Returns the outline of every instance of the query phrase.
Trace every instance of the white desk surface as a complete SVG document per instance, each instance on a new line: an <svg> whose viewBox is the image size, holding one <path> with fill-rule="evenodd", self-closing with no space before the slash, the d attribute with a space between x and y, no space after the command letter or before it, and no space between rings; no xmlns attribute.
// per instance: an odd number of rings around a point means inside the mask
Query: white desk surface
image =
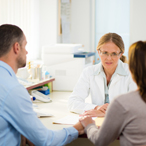
<svg viewBox="0 0 146 146"><path fill-rule="evenodd" d="M56 124L52 124L53 122L54 121L64 117L68 115L74 115L74 113L69 112L69 110L67 108L67 102L68 98L71 93L72 92L52 92L49 96L52 100L53 101L49 103L45 103L39 102L40 103L35 103L33 104L37 104L39 109L43 109L44 110L48 113L55 115L51 117L47 117L39 118L44 125L48 128L54 130L59 130L65 127L69 127L72 125L66 125Z"/></svg>
<svg viewBox="0 0 146 146"><path fill-rule="evenodd" d="M39 118L44 125L49 129L55 130L59 130L66 127L70 127L72 125L51 124L56 120L62 118L68 115L74 115L74 113L69 112L68 108L67 107L67 103L69 95L70 97L71 92L52 92L49 97L53 98L51 103L41 103L43 102L36 103L40 109L44 109L49 113L55 115L52 117ZM78 139L74 141L67 145L68 146L93 146L93 144L86 138L78 138ZM119 141L117 140L110 144L110 146L119 146ZM87 98L86 102L91 102L90 98Z"/></svg>

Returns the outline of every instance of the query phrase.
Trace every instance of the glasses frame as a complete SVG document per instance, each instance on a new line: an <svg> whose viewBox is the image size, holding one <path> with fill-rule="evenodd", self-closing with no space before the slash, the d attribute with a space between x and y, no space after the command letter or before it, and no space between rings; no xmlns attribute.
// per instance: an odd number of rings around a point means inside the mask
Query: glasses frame
<svg viewBox="0 0 146 146"><path fill-rule="evenodd" d="M122 52L117 53L119 54L116 53L116 55L113 55L113 53L109 53L107 52L107 54L104 54L102 53L107 51L102 51L99 49L100 53L103 57L108 57L110 54L111 58L115 58L119 56ZM114 51L114 53L115 53L115 52Z"/></svg>

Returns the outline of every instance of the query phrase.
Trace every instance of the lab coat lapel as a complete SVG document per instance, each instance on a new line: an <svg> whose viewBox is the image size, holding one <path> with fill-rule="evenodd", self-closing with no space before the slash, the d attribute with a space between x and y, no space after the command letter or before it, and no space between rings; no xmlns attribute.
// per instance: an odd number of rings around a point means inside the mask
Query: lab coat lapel
<svg viewBox="0 0 146 146"><path fill-rule="evenodd" d="M115 84L115 83L121 79L121 76L117 74L116 75L113 79L111 83L110 87Z"/></svg>
<svg viewBox="0 0 146 146"><path fill-rule="evenodd" d="M117 81L119 81L122 77L123 76L127 75L127 74L124 67L122 66L124 65L121 60L119 60L118 65L116 69L116 73L117 72L112 81L110 86L114 85Z"/></svg>
<svg viewBox="0 0 146 146"><path fill-rule="evenodd" d="M102 97L101 97L103 100L104 102L104 93L105 95L104 90L104 82L103 78L101 74L97 74L99 75L95 75L95 82L97 83L97 87L98 86L100 91L102 95Z"/></svg>

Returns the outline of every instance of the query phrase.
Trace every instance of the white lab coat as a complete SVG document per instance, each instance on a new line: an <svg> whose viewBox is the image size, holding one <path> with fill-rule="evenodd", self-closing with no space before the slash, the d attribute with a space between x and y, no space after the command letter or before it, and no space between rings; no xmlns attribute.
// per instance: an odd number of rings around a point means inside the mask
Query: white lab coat
<svg viewBox="0 0 146 146"><path fill-rule="evenodd" d="M103 105L104 103L105 98L104 87L104 80L102 74L97 72L101 67L102 64L100 62L99 64L91 66L88 67L84 69L68 101L68 107L70 111L77 113L82 113L86 110L94 109L96 105ZM123 74L125 75L115 74L109 87L109 100L110 102L117 96L121 94L123 94L133 90L137 89L137 87L133 80L132 80L130 72L128 66L128 64L124 63L120 60L119 59L118 66L119 66L121 71L125 73ZM91 96L91 98L92 104L86 103L85 104L85 100L88 96L90 92Z"/></svg>

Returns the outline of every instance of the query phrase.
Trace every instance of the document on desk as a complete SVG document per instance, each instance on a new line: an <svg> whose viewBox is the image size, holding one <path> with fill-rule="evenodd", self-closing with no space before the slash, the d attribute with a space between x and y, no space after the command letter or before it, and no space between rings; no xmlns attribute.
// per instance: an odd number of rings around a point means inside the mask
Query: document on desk
<svg viewBox="0 0 146 146"><path fill-rule="evenodd" d="M34 112L38 113L37 114L37 117L41 118L42 117L49 117L54 115L51 114L46 112L44 108L44 110L42 109L33 108Z"/></svg>
<svg viewBox="0 0 146 146"><path fill-rule="evenodd" d="M64 117L53 122L53 124L61 124L68 125L72 125L76 124L79 120L79 115L68 115ZM96 127L97 126L101 126L103 122L104 118L103 117L99 118L94 117L91 119L95 120Z"/></svg>
<svg viewBox="0 0 146 146"><path fill-rule="evenodd" d="M73 125L79 121L79 115L68 115L64 117L53 122L53 124L60 124L69 125Z"/></svg>

